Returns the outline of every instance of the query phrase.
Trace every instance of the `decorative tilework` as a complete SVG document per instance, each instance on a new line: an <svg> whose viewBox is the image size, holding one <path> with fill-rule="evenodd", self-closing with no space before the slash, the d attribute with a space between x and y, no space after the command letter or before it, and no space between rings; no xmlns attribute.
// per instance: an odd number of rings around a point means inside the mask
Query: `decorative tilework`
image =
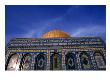
<svg viewBox="0 0 110 82"><path fill-rule="evenodd" d="M11 67L11 65L16 67L17 64L17 68L14 68L14 70L105 70L106 68L106 54L105 43L100 39L102 38L96 37L72 37L68 38L50 38L46 39L38 38L15 38L13 39L7 44L6 49L5 61L6 61L5 69L10 71L9 66ZM12 59L19 62L16 63L16 65L12 62L11 63ZM14 54L16 54L16 56L11 56ZM26 54L26 58L24 57Z"/></svg>

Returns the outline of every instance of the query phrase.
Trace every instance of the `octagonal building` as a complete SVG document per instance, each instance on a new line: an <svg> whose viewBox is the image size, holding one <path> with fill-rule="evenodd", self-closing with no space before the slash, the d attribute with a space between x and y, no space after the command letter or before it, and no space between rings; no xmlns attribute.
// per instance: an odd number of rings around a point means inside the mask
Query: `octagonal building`
<svg viewBox="0 0 110 82"><path fill-rule="evenodd" d="M14 38L6 45L5 54L5 70L106 70L106 46L103 40L99 37L72 37L68 34L62 31L58 30L53 30L43 34L41 38Z"/></svg>

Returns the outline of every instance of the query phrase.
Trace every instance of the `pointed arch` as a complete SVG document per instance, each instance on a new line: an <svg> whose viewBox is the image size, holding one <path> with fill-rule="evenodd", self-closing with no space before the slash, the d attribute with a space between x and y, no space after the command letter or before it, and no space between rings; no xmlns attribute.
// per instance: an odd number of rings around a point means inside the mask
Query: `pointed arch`
<svg viewBox="0 0 110 82"><path fill-rule="evenodd" d="M75 54L71 52L70 52L65 55L65 59L66 69L69 70L75 70Z"/></svg>
<svg viewBox="0 0 110 82"><path fill-rule="evenodd" d="M106 67L106 63L103 53L102 53L98 51L97 50L94 54L95 59L98 69L105 69Z"/></svg>
<svg viewBox="0 0 110 82"><path fill-rule="evenodd" d="M46 66L45 68L46 62L46 55L43 53L39 53L35 58L34 70L45 70Z"/></svg>
<svg viewBox="0 0 110 82"><path fill-rule="evenodd" d="M51 61L50 66L50 70L60 70L61 68L61 63L60 54L57 52L52 52L52 55L50 57L50 63Z"/></svg>
<svg viewBox="0 0 110 82"><path fill-rule="evenodd" d="M83 70L87 70L91 69L90 63L90 59L88 53L84 51L80 53L80 59L81 65Z"/></svg>
<svg viewBox="0 0 110 82"><path fill-rule="evenodd" d="M28 54L24 54L21 59L20 68L20 70L29 70L31 66L30 65L31 58L31 54L27 53Z"/></svg>
<svg viewBox="0 0 110 82"><path fill-rule="evenodd" d="M19 70L19 66L20 62L19 55L16 53L13 54L8 57L8 59L6 65L6 70Z"/></svg>

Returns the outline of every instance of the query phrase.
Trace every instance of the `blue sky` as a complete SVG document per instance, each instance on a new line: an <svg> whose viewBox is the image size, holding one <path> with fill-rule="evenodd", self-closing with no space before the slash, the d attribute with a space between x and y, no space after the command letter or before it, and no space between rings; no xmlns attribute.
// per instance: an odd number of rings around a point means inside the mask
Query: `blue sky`
<svg viewBox="0 0 110 82"><path fill-rule="evenodd" d="M30 5L31 6L27 5L23 6L24 5L16 5L10 6L12 5L9 5L5 6L5 39L7 44L13 37L20 38L39 38L43 35L42 34L51 30L58 29L66 32L72 36L73 37L91 36L97 36L101 37L105 42L106 40L106 7L103 5L72 5L64 5L60 6L56 5L52 6L53 5L48 6L42 5L43 6L33 5L34 6Z"/></svg>

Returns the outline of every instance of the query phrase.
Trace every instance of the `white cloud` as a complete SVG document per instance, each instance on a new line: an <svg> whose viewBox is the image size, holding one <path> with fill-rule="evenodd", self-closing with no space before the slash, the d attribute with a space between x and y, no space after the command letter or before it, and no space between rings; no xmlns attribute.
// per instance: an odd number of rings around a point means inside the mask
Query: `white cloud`
<svg viewBox="0 0 110 82"><path fill-rule="evenodd" d="M23 37L28 38L33 37L36 32L35 30L30 30L30 31L22 35Z"/></svg>
<svg viewBox="0 0 110 82"><path fill-rule="evenodd" d="M82 28L84 27L79 27L76 31L71 33L71 34L73 37L82 36L99 36L106 33L104 32L106 31L105 27L99 26L88 26L86 27Z"/></svg>

